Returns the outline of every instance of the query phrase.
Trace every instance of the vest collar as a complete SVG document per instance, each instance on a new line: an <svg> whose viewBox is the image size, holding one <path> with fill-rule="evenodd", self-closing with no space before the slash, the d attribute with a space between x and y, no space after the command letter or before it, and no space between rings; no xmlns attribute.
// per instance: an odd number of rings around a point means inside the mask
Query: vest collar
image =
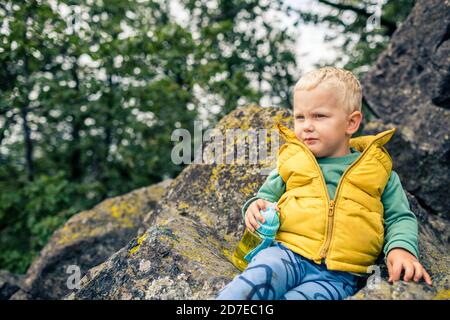
<svg viewBox="0 0 450 320"><path fill-rule="evenodd" d="M396 127L388 130L381 132L375 135L368 135L356 137L350 139L350 147L353 147L356 151L363 152L367 148L373 144L377 145L379 147L383 147L392 137L396 130ZM288 142L291 143L296 144L302 147L306 147L304 143L298 139L293 131L285 126L277 122L277 127L281 136Z"/></svg>

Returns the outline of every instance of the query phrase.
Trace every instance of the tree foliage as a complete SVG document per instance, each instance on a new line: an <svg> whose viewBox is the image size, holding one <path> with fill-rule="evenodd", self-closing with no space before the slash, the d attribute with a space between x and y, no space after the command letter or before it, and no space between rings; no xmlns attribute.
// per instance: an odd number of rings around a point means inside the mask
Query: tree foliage
<svg viewBox="0 0 450 320"><path fill-rule="evenodd" d="M308 11L296 10L300 18L303 23L328 26L330 32L326 36L325 40L334 43L334 48L338 54L336 60L327 63L342 65L344 69L350 70L360 77L369 70L370 66L375 62L378 56L386 47L390 39L399 26L406 18L415 4L415 0L316 0L317 7L321 7L321 10ZM378 6L381 10L378 21L372 20ZM369 25L373 25L372 29Z"/></svg>
<svg viewBox="0 0 450 320"><path fill-rule="evenodd" d="M286 29L279 28L276 22L262 16L268 12L286 15L287 10L280 1L229 0L203 1L121 0L10 0L0 3L0 268L22 273L55 229L75 213L88 208L103 200L177 175L183 167L172 164L170 157L173 143L170 139L173 129L180 127L193 131L194 120L203 119L211 126L222 116L238 106L248 103L259 103L264 95L274 104L289 107L289 89L294 82L295 62L292 37ZM186 23L181 22L179 14L187 16Z"/></svg>

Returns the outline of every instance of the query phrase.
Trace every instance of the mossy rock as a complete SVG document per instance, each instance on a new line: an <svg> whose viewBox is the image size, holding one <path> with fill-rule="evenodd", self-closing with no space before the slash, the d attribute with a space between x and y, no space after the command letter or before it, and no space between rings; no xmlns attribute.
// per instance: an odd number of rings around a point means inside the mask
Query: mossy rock
<svg viewBox="0 0 450 320"><path fill-rule="evenodd" d="M72 217L59 229L54 233L49 241L29 268L24 281L23 293L13 298L22 299L59 299L70 293L67 285L67 281L70 274L66 273L67 269L70 265L78 266L82 277L91 268L104 261L132 239L141 225L145 216L155 205L164 193L171 180L167 180L158 184L142 188L121 196L107 199L91 209L77 214Z"/></svg>
<svg viewBox="0 0 450 320"><path fill-rule="evenodd" d="M13 295L17 292L19 291L22 286L23 278L23 276L13 274L5 270L0 270L0 300L7 300Z"/></svg>
<svg viewBox="0 0 450 320"><path fill-rule="evenodd" d="M405 144L397 152L397 170L401 178L405 176L404 187L415 195L423 205L433 212L445 215L450 219L450 198L446 193L450 179L450 57L450 41L449 36L450 14L450 2L439 0L421 0L416 2L409 16L398 28L393 35L387 48L378 58L376 63L361 80L365 101L374 113L385 123L391 123L398 128L398 132Z"/></svg>
<svg viewBox="0 0 450 320"><path fill-rule="evenodd" d="M215 230L204 224L185 217L177 216L149 229L115 254L107 261L90 271L82 280L81 289L70 295L68 299L194 299L204 299L213 298L216 292L236 275L236 269L228 260L232 244L219 235Z"/></svg>

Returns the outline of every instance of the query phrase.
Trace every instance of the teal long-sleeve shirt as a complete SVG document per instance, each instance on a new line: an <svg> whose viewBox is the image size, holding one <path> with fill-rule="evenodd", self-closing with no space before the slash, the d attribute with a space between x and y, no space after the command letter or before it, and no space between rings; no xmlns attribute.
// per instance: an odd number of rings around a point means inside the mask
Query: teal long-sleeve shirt
<svg viewBox="0 0 450 320"><path fill-rule="evenodd" d="M418 241L418 224L415 214L410 210L410 206L406 195L401 184L398 174L393 170L381 198L384 208L385 241L383 250L386 263L387 254L394 248L403 248L419 258ZM318 163L323 174L331 198L334 198L335 192L340 179L343 173L350 164L357 159L360 153L352 149L352 153L341 157L325 158L317 158ZM263 199L272 202L277 202L286 191L285 183L275 168L270 174L259 190L256 196L248 199L242 208L242 212L243 218L249 205L257 199Z"/></svg>

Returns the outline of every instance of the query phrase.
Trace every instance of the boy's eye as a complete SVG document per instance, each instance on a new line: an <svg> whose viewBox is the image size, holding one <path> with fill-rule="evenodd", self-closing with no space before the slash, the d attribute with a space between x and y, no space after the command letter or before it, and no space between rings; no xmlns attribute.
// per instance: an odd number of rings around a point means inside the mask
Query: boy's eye
<svg viewBox="0 0 450 320"><path fill-rule="evenodd" d="M312 118L320 119L328 117L324 114L314 114L313 113ZM294 119L299 120L303 120L306 118L302 115L298 115L294 117L296 118Z"/></svg>

